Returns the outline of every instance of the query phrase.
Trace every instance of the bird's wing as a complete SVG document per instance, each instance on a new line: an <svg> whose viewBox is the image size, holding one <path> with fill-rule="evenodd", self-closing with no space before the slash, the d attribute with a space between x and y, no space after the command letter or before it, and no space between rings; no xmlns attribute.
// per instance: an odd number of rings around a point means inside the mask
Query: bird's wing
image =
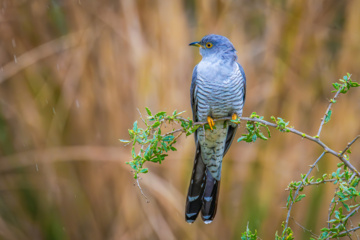
<svg viewBox="0 0 360 240"><path fill-rule="evenodd" d="M193 121L196 122L198 121L197 116L197 102L195 94L196 89L197 71L197 64L193 70L192 79L190 90L190 98L192 110L193 116ZM195 137L195 142L197 146L197 134L196 131L194 135Z"/></svg>
<svg viewBox="0 0 360 240"><path fill-rule="evenodd" d="M206 167L201 156L201 150L200 145L197 139L197 129L194 134L195 138L196 152L194 160L194 165L186 202L185 216L186 222L190 223L194 222L198 215L203 205L202 198L205 186L204 182L206 181L205 172ZM193 115L193 121L196 122L198 121L197 116L197 105L196 92L197 66L195 66L192 77L192 81L190 90L191 104Z"/></svg>
<svg viewBox="0 0 360 240"><path fill-rule="evenodd" d="M228 131L225 144L224 155L224 157L226 153L230 147L233 140L235 136L237 129L237 127L232 127L230 124ZM246 78L245 73L242 67L239 63L237 63L240 71L241 75L238 76L239 78L243 78L243 81L239 83L242 84L243 84L243 104L245 103L246 91ZM240 117L239 115L238 117Z"/></svg>
<svg viewBox="0 0 360 240"><path fill-rule="evenodd" d="M246 77L243 67L238 63L237 63L239 67L241 74L243 78L243 86L244 90L243 103L245 103L246 93Z"/></svg>

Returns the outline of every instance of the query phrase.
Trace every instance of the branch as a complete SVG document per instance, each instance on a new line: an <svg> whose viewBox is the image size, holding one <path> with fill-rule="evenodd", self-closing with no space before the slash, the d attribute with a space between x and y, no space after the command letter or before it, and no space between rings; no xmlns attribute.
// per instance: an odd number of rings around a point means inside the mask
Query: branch
<svg viewBox="0 0 360 240"><path fill-rule="evenodd" d="M305 231L309 232L311 235L317 238L319 238L319 236L314 233L310 230L306 228L299 223L292 217L290 218L300 227Z"/></svg>
<svg viewBox="0 0 360 240"><path fill-rule="evenodd" d="M334 182L338 179L326 179L328 180L324 180L317 182L312 182L308 183L302 187L304 187L314 185L318 185L329 182ZM287 191L291 190L290 188L286 188L285 191ZM297 186L296 189L300 188L300 186Z"/></svg>
<svg viewBox="0 0 360 240"><path fill-rule="evenodd" d="M350 233L351 232L358 231L356 230L360 229L360 226L353 228L339 233L338 235L339 237L344 236Z"/></svg>
<svg viewBox="0 0 360 240"><path fill-rule="evenodd" d="M287 131L300 136L303 138L307 139L316 143L321 146L324 150L324 152L329 153L333 155L343 162L345 165L359 177L360 177L360 174L356 168L341 154L335 151L330 148L317 137L313 137L309 135L290 127L286 127ZM259 122L265 125L270 126L275 128L279 126L278 125L261 119L255 118L241 117L240 120L256 122ZM233 118L229 117L225 117L225 118L214 119L214 121L217 121L230 120ZM207 122L195 122L194 125L203 125L207 124ZM351 146L357 139L360 135L358 137L354 139L351 143L347 144ZM188 122L190 120L184 119Z"/></svg>
<svg viewBox="0 0 360 240"><path fill-rule="evenodd" d="M287 215L286 222L285 220L283 235L285 234L285 230L288 228L288 224L292 207L294 202L295 202L296 198L298 195L299 191L301 187L304 183L314 168L323 156L325 155L326 151L324 151L314 163L310 168L308 172L303 180L300 185L299 185L297 190L293 197L293 200L290 202Z"/></svg>
<svg viewBox="0 0 360 240"><path fill-rule="evenodd" d="M352 215L360 209L360 205L358 206L345 217L344 221L348 220Z"/></svg>
<svg viewBox="0 0 360 240"><path fill-rule="evenodd" d="M325 121L328 116L328 115L333 103L334 103L336 99L342 90L342 88L339 88L335 95L334 95L333 99L330 100L330 103L325 113L323 118L322 119L317 135L319 137L323 126L325 123Z"/></svg>
<svg viewBox="0 0 360 240"><path fill-rule="evenodd" d="M349 142L345 149L341 152L340 156L343 156L346 151L350 148L352 144L354 144L356 140L360 138L360 135L356 136L350 143Z"/></svg>

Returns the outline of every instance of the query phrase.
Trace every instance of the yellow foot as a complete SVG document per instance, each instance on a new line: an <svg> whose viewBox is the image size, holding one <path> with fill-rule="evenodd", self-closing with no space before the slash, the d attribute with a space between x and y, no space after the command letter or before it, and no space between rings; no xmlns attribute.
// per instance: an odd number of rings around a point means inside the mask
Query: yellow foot
<svg viewBox="0 0 360 240"><path fill-rule="evenodd" d="M213 126L215 125L214 121L209 115L207 118L207 121L209 125L211 130L213 130Z"/></svg>
<svg viewBox="0 0 360 240"><path fill-rule="evenodd" d="M232 118L232 120L236 120L238 117L236 113L233 113Z"/></svg>

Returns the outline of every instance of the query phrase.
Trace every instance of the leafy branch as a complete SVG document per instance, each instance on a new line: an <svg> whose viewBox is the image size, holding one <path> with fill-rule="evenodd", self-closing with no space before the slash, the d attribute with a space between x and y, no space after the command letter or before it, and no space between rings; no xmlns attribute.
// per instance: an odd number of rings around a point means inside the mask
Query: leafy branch
<svg viewBox="0 0 360 240"><path fill-rule="evenodd" d="M233 120L229 117L214 119L214 121L229 121L238 124L245 120L247 133L245 133L236 141L255 142L257 139L266 140L271 137L269 127L274 128L284 133L291 133L316 143L323 149L322 153L310 167L309 171L305 174L301 176L302 180L290 183L287 189L289 192L287 203L288 210L286 219L282 226L283 230L280 236L276 234L275 239L293 239L293 234L292 230L289 226L289 222L293 205L298 202L306 196L305 194L300 194L306 186L310 186L331 183L338 186L330 205L330 209L328 219L328 227L321 229L321 234L317 236L317 239L326 239L343 236L350 236L352 232L358 230L358 227L347 229L346 226L348 219L354 215L360 208L360 204L356 202L356 197L360 195L356 188L360 180L360 173L350 162L351 147L360 137L359 135L346 145L342 151L336 151L325 144L320 138L320 136L323 126L331 120L332 112L331 108L340 94L346 94L351 88L360 86L360 84L352 80L349 73L337 82L333 84L335 95L330 101L320 124L317 135L312 136L289 126L289 122L279 117L270 117L271 121L267 121L261 116L254 112L248 117L243 117ZM153 115L150 109L146 108L147 115L144 119L139 111L142 122L145 127L141 128L135 120L132 129L129 129L130 140L119 140L127 144L132 144L132 161L127 162L133 170L134 178L137 179L140 173L148 173L148 168L143 167L146 162L153 162L161 164L168 154L169 151L176 151L175 145L179 137L184 134L188 136L192 134L200 127L210 130L207 122L194 122L190 119L181 117L184 112L177 113L175 110L170 116L165 112L159 112ZM315 180L310 176L314 168L327 152L340 160L337 170L331 174L323 174L323 176ZM254 235L248 228L242 237L250 237L245 239L257 239L256 230ZM177 128L169 128L176 124ZM344 210L349 214L344 214Z"/></svg>

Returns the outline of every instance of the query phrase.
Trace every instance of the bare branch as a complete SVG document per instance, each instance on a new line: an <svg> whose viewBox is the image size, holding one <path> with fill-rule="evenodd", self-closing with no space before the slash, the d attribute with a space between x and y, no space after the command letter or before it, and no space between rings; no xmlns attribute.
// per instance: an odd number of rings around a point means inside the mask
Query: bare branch
<svg viewBox="0 0 360 240"><path fill-rule="evenodd" d="M139 188L141 193L145 198L147 203L151 202L149 201L148 198L144 193L141 187L139 182L139 178L136 179L136 180L138 188Z"/></svg>
<svg viewBox="0 0 360 240"><path fill-rule="evenodd" d="M360 138L360 135L356 136L350 143L349 142L345 149L341 152L340 156L343 156L346 151L350 148L352 144L354 144L356 140Z"/></svg>

